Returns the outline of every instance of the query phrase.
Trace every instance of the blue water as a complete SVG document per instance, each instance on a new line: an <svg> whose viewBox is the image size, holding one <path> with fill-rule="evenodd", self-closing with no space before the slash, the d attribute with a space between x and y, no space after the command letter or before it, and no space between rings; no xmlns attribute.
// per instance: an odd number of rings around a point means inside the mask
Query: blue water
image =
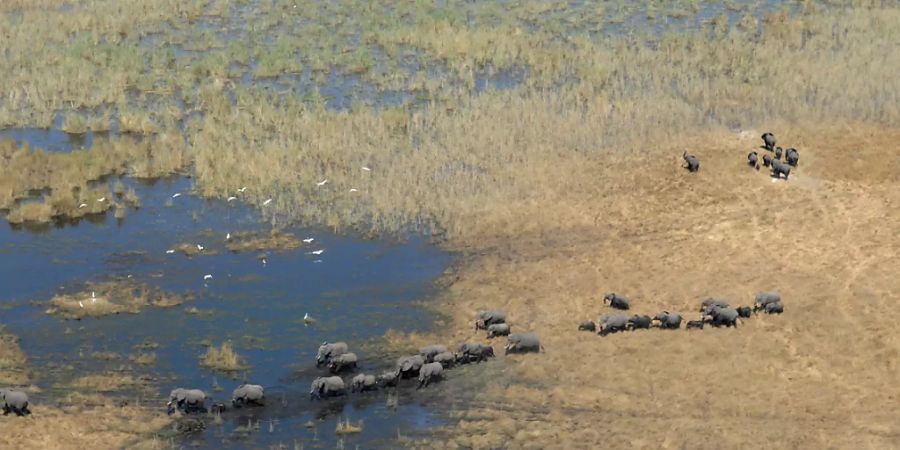
<svg viewBox="0 0 900 450"><path fill-rule="evenodd" d="M20 346L29 355L34 381L44 392L35 395L38 404L65 392L65 383L83 375L124 368L126 373L153 376L154 395L141 401L159 402L161 415L165 411L162 397L175 387L197 387L223 402L242 380L264 385L271 404L265 408L225 413L224 424L185 438L193 445L210 448L303 444L306 449L339 445L333 429L339 416L365 421L364 432L344 438L348 444L389 448L396 436L445 422L429 405L438 393L400 389L395 407L388 405L386 392L354 396L341 400L310 402L307 396L311 380L324 373L314 367L314 355L321 341L346 340L361 359L361 372L377 373L399 356L383 352L379 339L389 329L409 331L428 329L434 317L415 303L426 299L436 291L432 281L446 269L452 257L421 240L394 242L335 235L322 230L285 230L302 238L311 237L316 240L295 251L269 251L264 265L256 252L233 254L225 248L225 233L252 230L267 231L258 211L237 201L206 200L190 195L192 180L176 177L145 185L125 178L125 184L135 188L143 206L118 222L111 213L89 222L53 226L34 231L0 225L0 310L7 330L21 338ZM178 294L191 294L192 298L179 306L163 309L149 308L141 313L69 321L44 313L54 293L82 291L85 282L125 277ZM199 367L199 359L207 343L219 344L228 339L248 362L251 369L231 376ZM127 361L145 341L156 343L157 364L145 368ZM204 245L206 254L218 250L217 256L166 254L166 250L184 242ZM236 427L248 425L249 415L260 421L259 430L246 435L234 432ZM122 360L102 361L89 356L94 352L115 352ZM308 313L318 321L307 327L301 318ZM209 314L192 315L185 312L191 306ZM120 393L133 398L146 395L128 390ZM225 390L212 392L214 380ZM321 256L306 253L323 249Z"/></svg>

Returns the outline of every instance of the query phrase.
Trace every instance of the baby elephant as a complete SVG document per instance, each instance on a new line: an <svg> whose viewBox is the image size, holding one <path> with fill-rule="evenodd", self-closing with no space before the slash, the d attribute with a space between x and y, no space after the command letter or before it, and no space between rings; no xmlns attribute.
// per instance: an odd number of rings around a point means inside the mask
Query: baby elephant
<svg viewBox="0 0 900 450"><path fill-rule="evenodd" d="M510 326L504 322L499 324L493 324L488 327L487 333L487 338L491 338L501 336L508 336L510 333Z"/></svg>
<svg viewBox="0 0 900 450"><path fill-rule="evenodd" d="M695 172L699 170L700 164L699 160L696 156L688 154L687 155L686 150L683 154L683 158L686 163L683 167L687 168L691 172Z"/></svg>
<svg viewBox="0 0 900 450"><path fill-rule="evenodd" d="M747 157L748 161L748 165L751 167L756 167L758 170L758 153L755 151L749 153Z"/></svg>
<svg viewBox="0 0 900 450"><path fill-rule="evenodd" d="M334 374L337 374L343 371L352 370L356 368L358 360L356 353L345 353L332 358L328 365L329 371Z"/></svg>
<svg viewBox="0 0 900 450"><path fill-rule="evenodd" d="M609 304L609 306L616 309L627 310L629 309L629 302L626 297L620 296L614 293L607 293L604 297L604 304Z"/></svg>
<svg viewBox="0 0 900 450"><path fill-rule="evenodd" d="M799 159L799 154L796 149L792 148L788 148L785 153L785 160L790 166L797 167Z"/></svg>
<svg viewBox="0 0 900 450"><path fill-rule="evenodd" d="M424 359L426 363L433 362L435 356L439 354L444 353L448 351L447 347L443 345L430 345L420 349L420 354Z"/></svg>
<svg viewBox="0 0 900 450"><path fill-rule="evenodd" d="M584 321L579 324L578 329L580 331L586 331L595 332L596 330L596 325L594 322L590 321Z"/></svg>
<svg viewBox="0 0 900 450"><path fill-rule="evenodd" d="M486 360L495 356L493 348L491 346L483 345L479 343L464 343L459 346L458 350L457 363L466 364L473 362L481 362Z"/></svg>
<svg viewBox="0 0 900 450"><path fill-rule="evenodd" d="M203 413L207 412L205 405L206 395L202 390L196 389L189 389L177 388L170 393L170 400L167 404L167 413L170 415L174 413L176 409L188 414L196 412Z"/></svg>
<svg viewBox="0 0 900 450"><path fill-rule="evenodd" d="M765 308L768 304L777 302L781 302L781 297L779 292L775 291L771 291L769 292L759 292L755 297L754 312Z"/></svg>
<svg viewBox="0 0 900 450"><path fill-rule="evenodd" d="M263 406L265 401L264 390L261 385L243 384L233 391L232 404L235 408L239 408L243 406L253 405L258 406Z"/></svg>
<svg viewBox="0 0 900 450"><path fill-rule="evenodd" d="M376 390L377 384L376 377L372 375L359 374L354 377L351 381L351 392L363 392L372 390Z"/></svg>
<svg viewBox="0 0 900 450"><path fill-rule="evenodd" d="M434 356L433 362L437 362L441 364L445 368L451 368L456 362L456 358L453 353L447 351Z"/></svg>
<svg viewBox="0 0 900 450"><path fill-rule="evenodd" d="M536 334L532 333L517 333L509 335L507 344L505 347L505 354L518 353L539 352L543 349Z"/></svg>
<svg viewBox="0 0 900 450"><path fill-rule="evenodd" d="M29 402L27 394L21 391L9 389L0 389L0 402L2 402L3 416L13 413L20 417L31 414L31 412L28 407L29 406Z"/></svg>
<svg viewBox="0 0 900 450"><path fill-rule="evenodd" d="M768 154L763 156L763 165L766 167L770 167L773 161L773 158L769 155Z"/></svg>
<svg viewBox="0 0 900 450"><path fill-rule="evenodd" d="M506 314L502 311L496 310L498 311L483 311L478 313L476 317L475 326L475 330L482 329L487 329L487 327L493 324L502 323L506 323Z"/></svg>
<svg viewBox="0 0 900 450"><path fill-rule="evenodd" d="M646 315L634 315L630 318L629 318L627 323L626 328L631 330L640 329L650 329L652 322L652 318Z"/></svg>
<svg viewBox="0 0 900 450"><path fill-rule="evenodd" d="M748 306L742 306L737 308L738 313L741 318L750 318L753 312L752 308Z"/></svg>
<svg viewBox="0 0 900 450"><path fill-rule="evenodd" d="M345 395L346 393L345 385L342 379L338 376L333 376L329 377L320 377L315 379L311 384L310 399L320 399L330 397Z"/></svg>
<svg viewBox="0 0 900 450"><path fill-rule="evenodd" d="M777 147L775 150L774 155L775 153L775 160L780 160L782 156L783 153L783 149L781 147Z"/></svg>
<svg viewBox="0 0 900 450"><path fill-rule="evenodd" d="M332 358L348 352L348 347L346 343L342 342L331 343L325 342L319 347L316 359L317 368L318 367L328 364Z"/></svg>
<svg viewBox="0 0 900 450"><path fill-rule="evenodd" d="M434 362L432 363L424 364L421 368L419 372L417 389L428 386L431 381L439 379L442 377L443 367L440 363Z"/></svg>
<svg viewBox="0 0 900 450"><path fill-rule="evenodd" d="M780 314L784 312L784 308L783 304L780 300L778 301L766 304L763 311L767 314Z"/></svg>
<svg viewBox="0 0 900 450"><path fill-rule="evenodd" d="M387 370L377 377L377 384L384 387L396 387L399 381L400 377L400 372L397 370Z"/></svg>
<svg viewBox="0 0 900 450"><path fill-rule="evenodd" d="M703 329L705 324L706 323L702 320L691 320L693 321L688 321L686 325L686 329Z"/></svg>
<svg viewBox="0 0 900 450"><path fill-rule="evenodd" d="M772 176L775 178L779 178L783 175L785 180L788 180L791 170L791 166L780 161L777 160L772 162Z"/></svg>

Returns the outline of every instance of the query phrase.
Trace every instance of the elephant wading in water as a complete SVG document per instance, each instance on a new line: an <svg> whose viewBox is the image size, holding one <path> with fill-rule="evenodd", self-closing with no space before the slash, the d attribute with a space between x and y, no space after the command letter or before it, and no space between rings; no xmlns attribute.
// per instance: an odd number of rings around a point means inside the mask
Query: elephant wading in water
<svg viewBox="0 0 900 450"><path fill-rule="evenodd" d="M377 386L377 381L375 376L363 374L359 374L354 377L351 381L351 392L363 392L373 390L375 390Z"/></svg>
<svg viewBox="0 0 900 450"><path fill-rule="evenodd" d="M20 417L31 414L29 407L29 402L27 394L21 391L9 389L0 389L0 402L2 402L3 415L7 415L13 413Z"/></svg>
<svg viewBox="0 0 900 450"><path fill-rule="evenodd" d="M430 382L442 378L443 367L440 363L434 362L432 363L425 364L420 368L418 379L419 382L417 388L427 387Z"/></svg>
<svg viewBox="0 0 900 450"><path fill-rule="evenodd" d="M319 348L317 353L316 362L317 367L321 367L330 363L332 358L349 352L347 344L343 342L330 343L324 342Z"/></svg>
<svg viewBox="0 0 900 450"><path fill-rule="evenodd" d="M332 376L330 377L320 377L315 379L311 384L310 397L312 399L319 399L345 395L346 391L344 381L338 376Z"/></svg>
<svg viewBox="0 0 900 450"><path fill-rule="evenodd" d="M233 391L232 400L232 405L236 408L253 405L256 406L263 406L265 402L264 388L260 385L246 384L242 384Z"/></svg>
<svg viewBox="0 0 900 450"><path fill-rule="evenodd" d="M359 359L355 353L345 353L331 358L331 360L328 365L329 371L333 374L337 374L343 371L347 371L354 370L356 367Z"/></svg>
<svg viewBox="0 0 900 450"><path fill-rule="evenodd" d="M405 379L417 377L420 369L425 363L425 359L420 355L415 355L413 356L402 357L398 359L396 366L401 378Z"/></svg>
<svg viewBox="0 0 900 450"><path fill-rule="evenodd" d="M171 415L177 410L181 410L184 414L197 413L206 413L207 409L205 406L206 395L202 390L196 389L189 389L177 388L170 393L170 400L167 404L168 409L167 413Z"/></svg>

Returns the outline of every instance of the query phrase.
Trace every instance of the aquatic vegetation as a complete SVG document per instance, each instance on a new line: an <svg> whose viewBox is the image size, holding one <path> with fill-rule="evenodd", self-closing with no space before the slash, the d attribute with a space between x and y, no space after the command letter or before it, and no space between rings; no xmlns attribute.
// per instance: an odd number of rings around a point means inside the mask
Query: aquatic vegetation
<svg viewBox="0 0 900 450"><path fill-rule="evenodd" d="M29 380L27 368L27 358L19 346L19 341L17 337L8 333L3 325L0 325L0 384L7 386L23 386L27 384Z"/></svg>
<svg viewBox="0 0 900 450"><path fill-rule="evenodd" d="M128 279L94 283L88 283L85 290L70 294L58 294L50 300L50 307L45 311L49 314L57 314L67 319L77 319L123 313L138 313L148 307L171 307L179 305L184 301L183 297L176 294L166 292Z"/></svg>
<svg viewBox="0 0 900 450"><path fill-rule="evenodd" d="M120 390L124 388L131 388L146 385L146 382L137 378L130 374L126 374L110 372L110 373L93 374L80 377L72 381L69 386L78 389L99 392L107 392Z"/></svg>
<svg viewBox="0 0 900 450"><path fill-rule="evenodd" d="M200 365L211 369L223 371L237 371L246 369L248 367L243 357L235 352L230 342L224 342L218 347L210 346L204 354L200 358Z"/></svg>
<svg viewBox="0 0 900 450"><path fill-rule="evenodd" d="M129 360L137 364L144 365L152 365L156 363L157 359L156 353L150 352L139 352L139 353L129 356Z"/></svg>
<svg viewBox="0 0 900 450"><path fill-rule="evenodd" d="M231 234L231 239L226 244L227 250L237 253L252 251L285 251L294 250L300 247L304 244L298 237L291 233L286 233L273 228L269 233L249 231L245 232L238 232Z"/></svg>
<svg viewBox="0 0 900 450"><path fill-rule="evenodd" d="M348 417L343 420L339 417L336 426L336 434L350 434L359 433L363 431L363 421L360 420L356 425L353 425Z"/></svg>

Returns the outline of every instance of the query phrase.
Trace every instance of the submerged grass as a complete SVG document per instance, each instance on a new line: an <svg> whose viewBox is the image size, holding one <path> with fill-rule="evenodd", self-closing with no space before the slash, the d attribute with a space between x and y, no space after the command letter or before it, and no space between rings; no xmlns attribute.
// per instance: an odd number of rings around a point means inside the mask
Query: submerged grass
<svg viewBox="0 0 900 450"><path fill-rule="evenodd" d="M223 342L220 347L210 346L204 354L200 358L200 362L201 366L212 369L226 372L243 370L248 367L243 357L235 352L230 342Z"/></svg>

